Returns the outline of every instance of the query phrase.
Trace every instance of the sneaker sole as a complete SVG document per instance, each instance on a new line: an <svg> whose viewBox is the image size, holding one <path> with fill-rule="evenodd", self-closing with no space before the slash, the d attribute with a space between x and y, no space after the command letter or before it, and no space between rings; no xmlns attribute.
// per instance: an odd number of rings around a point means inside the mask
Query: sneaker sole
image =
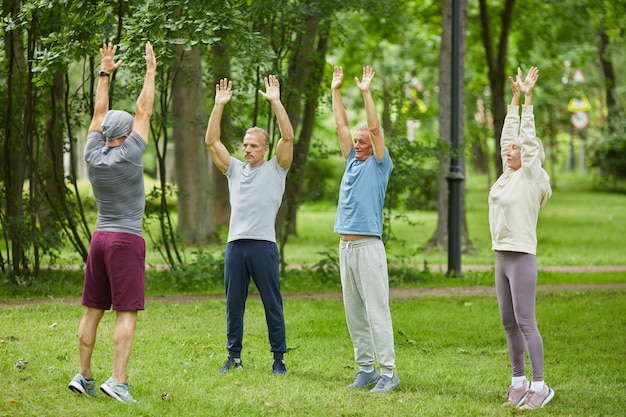
<svg viewBox="0 0 626 417"><path fill-rule="evenodd" d="M85 394L86 394L86 391L83 386L78 382L73 380L69 383L68 388L71 390L75 392L80 395Z"/></svg>
<svg viewBox="0 0 626 417"><path fill-rule="evenodd" d="M226 369L221 368L219 369L219 373L226 373L232 371L243 371L243 366L237 366L237 367Z"/></svg>
<svg viewBox="0 0 626 417"><path fill-rule="evenodd" d="M508 402L507 402L502 405L507 406L513 406L518 408L522 406L526 400L527 394L526 394L515 404Z"/></svg>
<svg viewBox="0 0 626 417"><path fill-rule="evenodd" d="M540 408L543 408L552 398L553 400L554 395L554 391L550 388L549 389L549 395L544 400L541 405Z"/></svg>
<svg viewBox="0 0 626 417"><path fill-rule="evenodd" d="M107 395L119 401L124 403L125 401L114 391L108 386L104 384L100 386L100 390Z"/></svg>
<svg viewBox="0 0 626 417"><path fill-rule="evenodd" d="M360 385L356 386L353 384L348 385L347 388L348 389L366 389L370 387L374 386L377 384L378 380L377 380L373 382L370 382L364 385Z"/></svg>
<svg viewBox="0 0 626 417"><path fill-rule="evenodd" d="M370 392L375 393L388 393L395 390L398 386L399 386L400 382L398 379L397 383L388 385L383 387L382 388L377 390L376 387L371 390L370 391Z"/></svg>

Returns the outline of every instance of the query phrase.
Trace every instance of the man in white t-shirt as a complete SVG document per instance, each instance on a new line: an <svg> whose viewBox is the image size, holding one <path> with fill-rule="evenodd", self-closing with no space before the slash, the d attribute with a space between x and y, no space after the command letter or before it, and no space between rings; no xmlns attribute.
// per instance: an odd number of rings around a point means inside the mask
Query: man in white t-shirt
<svg viewBox="0 0 626 417"><path fill-rule="evenodd" d="M269 135L265 130L255 127L248 129L243 139L243 150L245 163L231 156L229 152L220 139L220 124L224 107L232 99L232 82L225 78L216 85L215 103L208 123L205 140L213 161L217 167L228 179L231 212L224 270L227 320L226 325L228 358L219 372L226 372L235 369L243 369L241 358L245 307L250 279L254 280L264 305L270 345L273 356L272 373L285 375L286 369L283 358L286 351L286 336L279 273L279 255L276 243L275 220L282 201L287 173L292 163L294 134L292 125L280 99L280 87L276 76L265 77L266 92L259 90L259 94L269 101L276 116L281 135L276 147L276 155L268 161L264 159L269 149Z"/></svg>

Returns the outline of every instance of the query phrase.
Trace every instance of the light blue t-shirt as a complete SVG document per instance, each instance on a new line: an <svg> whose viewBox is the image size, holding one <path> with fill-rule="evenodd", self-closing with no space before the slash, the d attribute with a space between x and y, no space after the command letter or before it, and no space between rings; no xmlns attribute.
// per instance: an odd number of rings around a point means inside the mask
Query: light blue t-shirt
<svg viewBox="0 0 626 417"><path fill-rule="evenodd" d="M137 133L132 132L120 146L111 147L107 145L102 133L97 131L90 131L84 153L89 178L96 202L98 212L96 230L111 232L124 232L142 236L142 224L145 207L144 177L142 155L146 148L146 143Z"/></svg>
<svg viewBox="0 0 626 417"><path fill-rule="evenodd" d="M230 164L225 174L228 180L231 209L228 242L241 239L249 239L276 242L275 220L282 201L288 169L282 168L278 163L275 156L258 167L251 167L247 164L231 156Z"/></svg>
<svg viewBox="0 0 626 417"><path fill-rule="evenodd" d="M339 234L347 234L366 235L382 237L383 209L387 184L394 165L386 147L382 162L378 162L377 158L373 155L364 161L356 161L354 148L352 148L346 162L346 169L341 181L337 213L335 222L334 231Z"/></svg>

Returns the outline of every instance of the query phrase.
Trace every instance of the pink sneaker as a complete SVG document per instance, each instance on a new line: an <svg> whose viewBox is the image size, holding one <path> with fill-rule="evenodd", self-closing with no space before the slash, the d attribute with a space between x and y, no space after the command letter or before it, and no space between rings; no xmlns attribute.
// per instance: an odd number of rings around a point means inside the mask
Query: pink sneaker
<svg viewBox="0 0 626 417"><path fill-rule="evenodd" d="M554 396L554 391L545 384L542 392L537 392L529 390L523 405L519 408L526 409L532 409L541 408L545 406Z"/></svg>
<svg viewBox="0 0 626 417"><path fill-rule="evenodd" d="M516 388L512 385L508 387L507 394L507 402L504 403L503 406L514 406L518 407L523 403L526 398L530 388L530 382L527 380L525 380L522 386L518 388Z"/></svg>

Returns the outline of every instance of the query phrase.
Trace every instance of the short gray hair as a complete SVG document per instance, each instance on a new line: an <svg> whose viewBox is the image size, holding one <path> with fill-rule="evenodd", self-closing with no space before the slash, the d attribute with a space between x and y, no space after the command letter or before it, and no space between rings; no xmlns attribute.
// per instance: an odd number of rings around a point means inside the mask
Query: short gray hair
<svg viewBox="0 0 626 417"><path fill-rule="evenodd" d="M266 146L269 146L270 140L269 133L268 135L267 131L259 127L252 127L247 129L245 133L247 134L254 133L260 133L262 134L264 138L264 142Z"/></svg>
<svg viewBox="0 0 626 417"><path fill-rule="evenodd" d="M363 122L363 123L358 124L355 129L355 133L359 131L365 130L369 131L369 127L367 123ZM384 138L384 131L382 127L380 129L381 133L383 136Z"/></svg>

